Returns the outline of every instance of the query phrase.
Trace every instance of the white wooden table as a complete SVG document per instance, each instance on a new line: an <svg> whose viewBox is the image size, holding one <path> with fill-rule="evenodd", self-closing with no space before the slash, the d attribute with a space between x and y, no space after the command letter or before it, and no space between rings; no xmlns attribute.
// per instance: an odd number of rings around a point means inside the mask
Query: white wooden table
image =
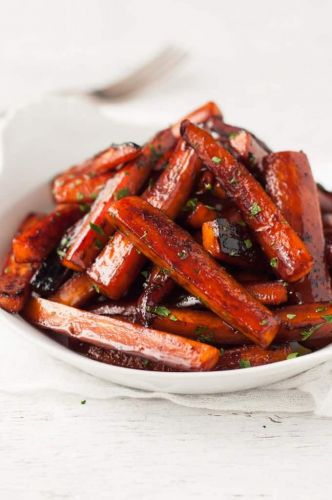
<svg viewBox="0 0 332 500"><path fill-rule="evenodd" d="M1 2L0 31L0 110L30 95L75 85L90 85L123 72L145 53L151 53L161 42L170 40L191 49L192 57L187 69L131 102L113 108L134 120L148 117L152 121L168 120L209 99L218 99L228 119L253 129L276 148L304 148L320 165L329 165L331 153L332 107L331 93L332 75L331 55L332 33L330 26L332 7L330 2L295 1L281 0L272 4L257 0L230 2L215 0L156 3L148 0L122 2L95 0L80 2L34 0L26 3L6 0ZM0 498L5 500L110 499L242 499L331 499L331 479L332 427L331 420L305 415L298 416L217 413L211 411L179 407L163 401L115 400L89 400L82 406L78 397L58 392L36 392L31 387L31 393L23 395L0 392Z"/></svg>
<svg viewBox="0 0 332 500"><path fill-rule="evenodd" d="M0 401L0 497L7 500L72 499L178 499L261 499L330 499L331 473L332 431L331 421L304 415L299 416L215 413L211 411L185 408L159 401L115 400L111 401L89 400L82 406L78 397L56 393L40 393L22 397L1 394Z"/></svg>

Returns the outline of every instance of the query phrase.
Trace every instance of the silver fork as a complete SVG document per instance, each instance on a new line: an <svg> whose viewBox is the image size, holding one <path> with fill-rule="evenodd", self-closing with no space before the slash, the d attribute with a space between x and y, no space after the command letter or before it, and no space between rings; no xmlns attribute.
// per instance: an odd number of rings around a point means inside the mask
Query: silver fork
<svg viewBox="0 0 332 500"><path fill-rule="evenodd" d="M126 98L155 83L167 75L187 57L188 53L177 47L169 45L165 47L152 58L148 61L121 79L100 88L84 91L78 91L70 90L61 93L73 95L80 95L97 99L103 101L117 100Z"/></svg>
<svg viewBox="0 0 332 500"><path fill-rule="evenodd" d="M57 93L61 95L80 96L94 99L105 102L115 100L120 100L131 96L143 89L155 83L171 72L174 68L182 63L188 55L187 52L175 46L167 45L151 59L121 79L100 88L88 90L68 89ZM0 119L6 115L6 109L0 110Z"/></svg>

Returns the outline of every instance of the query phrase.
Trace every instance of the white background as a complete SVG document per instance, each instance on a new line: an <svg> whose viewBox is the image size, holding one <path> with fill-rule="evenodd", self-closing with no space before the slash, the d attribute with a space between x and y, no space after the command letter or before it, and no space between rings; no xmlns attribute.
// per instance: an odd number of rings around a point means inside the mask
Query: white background
<svg viewBox="0 0 332 500"><path fill-rule="evenodd" d="M217 100L229 121L252 129L275 149L303 149L308 153L318 179L323 169L331 169L332 109L332 2L327 0L232 1L192 0L170 1L30 0L0 0L0 110L49 92L71 87L82 88L94 86L122 75L167 43L177 44L190 52L188 63L168 79L129 102L110 106L115 114L132 120L156 123L169 122L209 98ZM56 393L32 393L28 396L0 393L0 496L5 499L112 498L222 498L325 499L330 497L331 443L331 422L310 416L234 415L176 407L164 402L126 401L90 401L82 407L77 397Z"/></svg>

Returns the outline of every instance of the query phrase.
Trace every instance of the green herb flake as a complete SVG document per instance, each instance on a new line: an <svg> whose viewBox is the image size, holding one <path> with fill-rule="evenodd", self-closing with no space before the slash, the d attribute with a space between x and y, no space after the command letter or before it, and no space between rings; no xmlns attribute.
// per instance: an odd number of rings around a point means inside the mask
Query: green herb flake
<svg viewBox="0 0 332 500"><path fill-rule="evenodd" d="M220 354L223 355L225 351L224 348L220 348Z"/></svg>
<svg viewBox="0 0 332 500"><path fill-rule="evenodd" d="M197 206L199 202L200 201L196 198L192 198L188 200L184 207L184 210L187 211L193 211Z"/></svg>
<svg viewBox="0 0 332 500"><path fill-rule="evenodd" d="M234 175L229 181L229 182L231 185L235 185L238 184L239 181L238 180Z"/></svg>
<svg viewBox="0 0 332 500"><path fill-rule="evenodd" d="M76 197L77 201L82 201L84 198L84 194L80 191L78 191Z"/></svg>
<svg viewBox="0 0 332 500"><path fill-rule="evenodd" d="M331 314L329 315L325 315L321 317L327 322L330 323L332 323L332 315Z"/></svg>
<svg viewBox="0 0 332 500"><path fill-rule="evenodd" d="M230 140L235 139L240 132L241 131L234 131L236 132L231 132L228 136Z"/></svg>
<svg viewBox="0 0 332 500"><path fill-rule="evenodd" d="M214 156L212 158L212 162L214 162L216 164L220 164L222 160L220 157Z"/></svg>
<svg viewBox="0 0 332 500"><path fill-rule="evenodd" d="M250 239L246 239L244 240L244 244L246 248L247 249L251 249L253 245L252 241Z"/></svg>
<svg viewBox="0 0 332 500"><path fill-rule="evenodd" d="M91 229L95 232L100 235L105 236L105 233L102 227L99 225L92 222L89 223Z"/></svg>
<svg viewBox="0 0 332 500"><path fill-rule="evenodd" d="M251 364L249 360L241 359L239 362L240 369L241 368L247 368L251 367Z"/></svg>
<svg viewBox="0 0 332 500"><path fill-rule="evenodd" d="M81 400L80 404L83 405L87 404L86 403L86 400Z"/></svg>
<svg viewBox="0 0 332 500"><path fill-rule="evenodd" d="M278 259L279 258L275 257L271 259L270 262L270 266L274 268L277 268L278 266Z"/></svg>
<svg viewBox="0 0 332 500"><path fill-rule="evenodd" d="M261 323L258 323L262 326L266 325L268 321L269 320L265 319L259 322Z"/></svg>
<svg viewBox="0 0 332 500"><path fill-rule="evenodd" d="M175 315L171 314L170 313L169 318L170 320L174 321L178 321L177 317Z"/></svg>
<svg viewBox="0 0 332 500"><path fill-rule="evenodd" d="M317 313L326 311L327 309L326 307L320 306L321 307L317 307L315 310L316 313L317 311Z"/></svg>
<svg viewBox="0 0 332 500"><path fill-rule="evenodd" d="M301 337L302 341L305 341L309 339L312 335L314 333L322 326L322 324L318 324L311 327L302 331L301 333Z"/></svg>
<svg viewBox="0 0 332 500"><path fill-rule="evenodd" d="M213 188L212 184L210 183L205 183L204 186L206 191L211 191Z"/></svg>
<svg viewBox="0 0 332 500"><path fill-rule="evenodd" d="M148 278L149 274L150 273L146 270L142 270L144 271L141 271L141 275L146 279Z"/></svg>
<svg viewBox="0 0 332 500"><path fill-rule="evenodd" d="M167 307L163 306L156 306L152 308L152 312L153 312L159 316L164 317L169 317L171 314L171 312Z"/></svg>
<svg viewBox="0 0 332 500"><path fill-rule="evenodd" d="M82 213L88 213L90 210L90 205L89 205L85 203L83 204L79 204L79 208Z"/></svg>
<svg viewBox="0 0 332 500"><path fill-rule="evenodd" d="M299 354L298 352L293 352L289 354L288 355L286 359L288 360L296 358L300 355Z"/></svg>
<svg viewBox="0 0 332 500"><path fill-rule="evenodd" d="M57 254L62 260L65 256L66 254L66 251L60 248L58 248L57 250Z"/></svg>
<svg viewBox="0 0 332 500"><path fill-rule="evenodd" d="M146 367L148 367L150 362L149 360L145 359L143 361L143 365Z"/></svg>
<svg viewBox="0 0 332 500"><path fill-rule="evenodd" d="M127 188L123 188L119 190L116 194L116 199L119 200L120 200L125 197L129 195L130 193L129 189Z"/></svg>
<svg viewBox="0 0 332 500"><path fill-rule="evenodd" d="M186 259L188 256L188 254L186 250L183 250L179 251L177 255L178 255L178 257L182 260Z"/></svg>
<svg viewBox="0 0 332 500"><path fill-rule="evenodd" d="M298 315L290 313L286 315L287 319L293 320L291 319L293 319Z"/></svg>
<svg viewBox="0 0 332 500"><path fill-rule="evenodd" d="M93 289L99 294L100 292L99 286L98 285L94 283L95 284L92 284Z"/></svg>
<svg viewBox="0 0 332 500"><path fill-rule="evenodd" d="M256 216L258 214L263 210L261 208L255 201L250 208L250 213L252 216Z"/></svg>
<svg viewBox="0 0 332 500"><path fill-rule="evenodd" d="M98 195L98 193L93 193L90 195L90 199L94 201L95 200L97 199Z"/></svg>
<svg viewBox="0 0 332 500"><path fill-rule="evenodd" d="M103 242L99 239L96 239L95 243L95 247L99 250L102 250L104 246Z"/></svg>

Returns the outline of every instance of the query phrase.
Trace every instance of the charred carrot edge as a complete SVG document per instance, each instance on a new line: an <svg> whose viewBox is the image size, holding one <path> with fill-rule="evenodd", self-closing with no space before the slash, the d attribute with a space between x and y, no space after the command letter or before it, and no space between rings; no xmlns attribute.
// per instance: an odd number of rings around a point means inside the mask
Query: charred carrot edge
<svg viewBox="0 0 332 500"><path fill-rule="evenodd" d="M192 371L211 370L217 363L220 355L218 349L205 344L193 341L171 334L138 326L115 318L108 318L43 299L32 298L25 307L23 315L26 320L36 325L84 342L88 342L95 345L106 348L111 348L158 362L162 362L170 366L184 370Z"/></svg>
<svg viewBox="0 0 332 500"><path fill-rule="evenodd" d="M202 244L206 251L216 259L235 265L243 267L262 267L262 258L256 244L252 239L247 229L241 225L232 223L222 217L220 217L212 221L205 222L202 227Z"/></svg>
<svg viewBox="0 0 332 500"><path fill-rule="evenodd" d="M134 161L126 166L118 172L108 181L92 206L90 212L80 222L74 237L63 259L63 264L72 269L79 271L83 271L92 264L94 260L106 244L109 238L114 233L115 228L110 225L106 217L107 211L111 202L129 194L136 194L140 189L150 173L150 168L143 168Z"/></svg>
<svg viewBox="0 0 332 500"><path fill-rule="evenodd" d="M332 228L332 213L322 213L322 219L324 230L324 232L327 228L328 230Z"/></svg>
<svg viewBox="0 0 332 500"><path fill-rule="evenodd" d="M220 109L215 102L209 101L203 105L187 115L185 119L187 119L197 124L206 122L210 119L214 117L222 118L222 114ZM175 138L179 138L181 134L180 133L180 129L183 119L175 123L171 128L171 130Z"/></svg>
<svg viewBox="0 0 332 500"><path fill-rule="evenodd" d="M137 309L143 324L147 326L149 325L152 319L152 311L158 304L162 303L175 287L175 283L174 282L165 269L161 269L157 266L153 266L152 270L148 277L143 290L137 301Z"/></svg>
<svg viewBox="0 0 332 500"><path fill-rule="evenodd" d="M217 211L213 208L207 206L202 203L198 202L196 206L193 209L188 215L185 222L194 229L198 229L202 228L203 224L209 221L216 219L218 215Z"/></svg>
<svg viewBox="0 0 332 500"><path fill-rule="evenodd" d="M37 268L39 264L25 263L17 263L15 260L12 248L11 248L4 263L3 268L0 274L0 307L12 313L18 313L22 308L29 295L29 287L30 280ZM17 237L23 234L40 221L45 216L38 214L29 214L24 220L20 226L16 235Z"/></svg>
<svg viewBox="0 0 332 500"><path fill-rule="evenodd" d="M140 154L141 150L140 146L132 142L128 142L121 144L113 144L108 148L104 150L83 162L70 168L56 177L53 182L54 186L58 185L62 185L67 181L72 179L79 174L85 174L91 177L105 173L118 166L134 159Z"/></svg>
<svg viewBox="0 0 332 500"><path fill-rule="evenodd" d="M104 249L87 272L89 276L100 288L104 294L113 299L117 299L123 296L138 275L144 264L145 260L143 256L138 254L131 242L123 234L117 233ZM152 188L146 191L142 196L151 204L166 212L170 217L174 217L178 214L189 195L201 164L192 149L188 149L184 141L180 140L170 160L168 166L160 176Z"/></svg>
<svg viewBox="0 0 332 500"><path fill-rule="evenodd" d="M264 365L280 361L285 361L292 352L290 346L286 345L274 349L266 350L256 346L245 346L224 351L215 370L229 370L241 368L246 368Z"/></svg>
<svg viewBox="0 0 332 500"><path fill-rule="evenodd" d="M50 295L55 293L59 289L61 285L71 277L72 271L62 265L56 249L49 254L49 255L42 263L32 278L30 284L33 291L34 291L44 298L46 298Z"/></svg>
<svg viewBox="0 0 332 500"><path fill-rule="evenodd" d="M106 183L114 175L114 171L94 177L88 177L87 174L78 174L74 179L70 179L62 185L58 183L53 187L52 192L55 202L59 204L68 203L78 203L84 208L85 204L89 204L93 203Z"/></svg>
<svg viewBox="0 0 332 500"><path fill-rule="evenodd" d="M245 130L239 130L241 131L229 135L229 139L231 147L235 150L239 157L246 165L249 169L256 170L262 174L264 170L263 161L264 157L270 152L266 149L261 146L252 134Z"/></svg>
<svg viewBox="0 0 332 500"><path fill-rule="evenodd" d="M78 353L89 358L99 362L121 367L126 368L142 370L169 372L180 371L170 367L161 362L153 362L136 356L112 349L106 349L90 344L83 342L79 342L72 339L68 339L68 347Z"/></svg>
<svg viewBox="0 0 332 500"><path fill-rule="evenodd" d="M332 299L331 279L328 270L325 257L325 244L321 214L319 205L318 194L316 186L307 157L303 152L279 152L268 155L264 161L266 188L272 199L280 209L283 215L290 225L305 242L307 247L313 258L313 267L309 274L300 282L290 285L291 299L298 303L308 303L324 301L328 301Z"/></svg>
<svg viewBox="0 0 332 500"><path fill-rule="evenodd" d="M16 262L26 263L41 262L51 251L57 244L68 227L75 223L82 215L81 211L77 205L60 205L55 210L32 226L26 231L14 238L13 243L13 251Z"/></svg>
<svg viewBox="0 0 332 500"><path fill-rule="evenodd" d="M111 218L121 231L128 235L138 249L148 258L159 266L167 269L174 280L199 298L211 309L224 320L253 340L264 347L270 344L278 331L279 323L272 313L257 301L205 252L200 245L195 242L190 235L179 227L164 214L140 198L134 197L127 197L111 206L109 212Z"/></svg>
<svg viewBox="0 0 332 500"><path fill-rule="evenodd" d="M217 143L208 132L197 127L188 121L184 121L181 130L184 138L194 149L200 158L214 173L226 191L242 212L244 220L254 232L257 240L267 256L273 271L284 280L291 281L297 281L310 272L313 264L312 258L305 245L287 222L273 202L260 185L244 166L237 162L233 156L224 148Z"/></svg>
<svg viewBox="0 0 332 500"><path fill-rule="evenodd" d="M75 273L72 277L67 280L56 292L49 297L52 301L58 302L62 304L74 307L79 307L83 305L87 302L96 294L98 290L87 276L86 274L80 273Z"/></svg>

